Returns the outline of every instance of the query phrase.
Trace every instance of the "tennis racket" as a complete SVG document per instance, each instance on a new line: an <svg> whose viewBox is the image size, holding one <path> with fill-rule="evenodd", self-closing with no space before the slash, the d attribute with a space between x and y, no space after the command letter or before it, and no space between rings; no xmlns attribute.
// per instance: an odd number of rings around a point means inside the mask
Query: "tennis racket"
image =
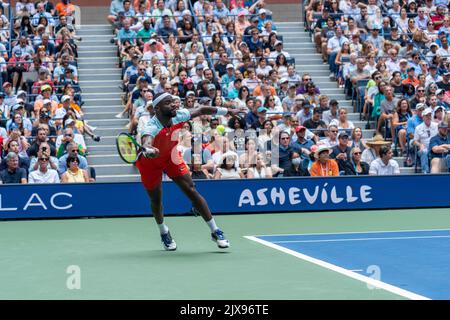
<svg viewBox="0 0 450 320"><path fill-rule="evenodd" d="M139 158L143 149L143 147L137 142L133 136L127 133L120 133L116 138L116 144L118 151L119 155L123 161L127 163L134 164Z"/></svg>

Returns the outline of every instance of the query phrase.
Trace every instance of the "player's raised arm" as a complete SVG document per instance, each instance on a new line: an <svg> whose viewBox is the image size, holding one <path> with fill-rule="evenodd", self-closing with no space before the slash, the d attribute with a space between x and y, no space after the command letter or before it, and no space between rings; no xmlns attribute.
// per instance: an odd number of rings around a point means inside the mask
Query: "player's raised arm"
<svg viewBox="0 0 450 320"><path fill-rule="evenodd" d="M201 115L209 115L224 116L228 114L233 116L237 116L241 111L237 109L230 109L221 107L201 106L193 109L189 109L190 115L191 113L191 118L194 118Z"/></svg>

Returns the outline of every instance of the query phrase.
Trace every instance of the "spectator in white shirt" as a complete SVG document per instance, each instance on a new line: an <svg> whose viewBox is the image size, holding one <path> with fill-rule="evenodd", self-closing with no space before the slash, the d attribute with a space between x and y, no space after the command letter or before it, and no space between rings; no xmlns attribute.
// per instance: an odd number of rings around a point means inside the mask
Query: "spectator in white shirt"
<svg viewBox="0 0 450 320"><path fill-rule="evenodd" d="M377 176L386 175L393 175L400 174L400 170L397 161L392 159L393 153L389 146L382 146L380 149L380 157L374 160L370 165L369 174L372 175L379 175Z"/></svg>
<svg viewBox="0 0 450 320"><path fill-rule="evenodd" d="M422 112L423 122L415 128L414 137L414 145L419 148L418 153L420 158L422 173L430 173L429 164L429 145L431 138L438 134L438 124L432 121L432 115L433 111L431 108L427 108Z"/></svg>
<svg viewBox="0 0 450 320"><path fill-rule="evenodd" d="M48 168L49 158L45 153L43 154L41 153L38 159L38 164L39 166L37 170L30 172L28 179L28 183L32 184L33 183L59 183L60 181L57 170L51 169Z"/></svg>

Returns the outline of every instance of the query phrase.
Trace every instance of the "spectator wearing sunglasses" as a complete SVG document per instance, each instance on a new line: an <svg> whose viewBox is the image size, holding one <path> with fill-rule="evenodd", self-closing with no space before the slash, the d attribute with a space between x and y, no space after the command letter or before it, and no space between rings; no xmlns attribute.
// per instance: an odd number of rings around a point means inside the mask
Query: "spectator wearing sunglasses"
<svg viewBox="0 0 450 320"><path fill-rule="evenodd" d="M344 175L368 175L369 173L370 165L363 161L361 161L362 150L358 147L354 147L351 151L351 157L350 161L346 162L345 170L344 171Z"/></svg>
<svg viewBox="0 0 450 320"><path fill-rule="evenodd" d="M70 156L75 156L77 157L79 161L79 165L78 166L82 169L88 169L88 163L86 158L79 153L78 145L73 142L66 145L66 153L58 159L58 168L57 170L60 175L67 171L67 158Z"/></svg>
<svg viewBox="0 0 450 320"><path fill-rule="evenodd" d="M431 108L427 108L422 112L423 122L415 128L414 137L414 144L418 149L418 154L420 158L422 173L430 173L429 162L429 147L431 138L438 134L438 126L436 122L432 122L432 115L433 111Z"/></svg>
<svg viewBox="0 0 450 320"><path fill-rule="evenodd" d="M86 170L82 169L79 167L79 163L80 163L77 156L73 155L69 155L67 158L66 163L67 167L67 171L62 174L61 178L61 182L64 183L85 183L90 182L88 173Z"/></svg>
<svg viewBox="0 0 450 320"><path fill-rule="evenodd" d="M28 183L32 184L39 183L59 183L60 181L58 173L56 170L50 167L50 158L46 152L39 152L36 164L37 164L37 169L30 172L28 178Z"/></svg>

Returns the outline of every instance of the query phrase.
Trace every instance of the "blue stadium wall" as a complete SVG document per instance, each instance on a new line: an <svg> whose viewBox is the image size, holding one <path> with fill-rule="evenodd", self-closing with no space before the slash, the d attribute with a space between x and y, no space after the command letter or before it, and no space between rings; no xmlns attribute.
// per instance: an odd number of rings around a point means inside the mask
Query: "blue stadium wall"
<svg viewBox="0 0 450 320"><path fill-rule="evenodd" d="M450 174L440 175L390 176L382 177L300 178L196 181L197 188L207 201L213 213L231 214L236 213L289 212L331 211L338 210L450 207ZM150 207L147 195L141 183L94 183L88 184L7 185L0 185L0 219L23 219L56 218L137 216L150 216ZM165 213L169 215L183 215L190 214L191 204L173 182L163 182L163 200Z"/></svg>

